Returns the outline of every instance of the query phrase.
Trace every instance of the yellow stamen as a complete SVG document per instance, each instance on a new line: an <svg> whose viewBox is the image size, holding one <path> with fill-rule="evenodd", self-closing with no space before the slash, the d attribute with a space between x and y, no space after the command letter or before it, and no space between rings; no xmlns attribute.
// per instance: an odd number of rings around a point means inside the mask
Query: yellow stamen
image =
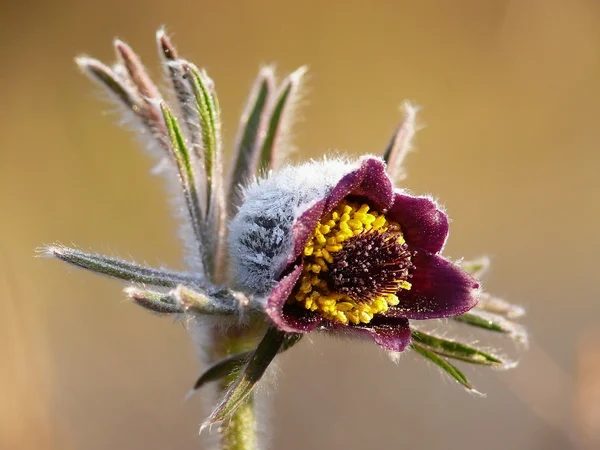
<svg viewBox="0 0 600 450"><path fill-rule="evenodd" d="M317 226L304 250L304 269L295 294L290 298L289 303L299 303L308 310L319 312L324 318L344 324L370 323L374 315L386 312L390 306L398 305L399 301L395 293L377 293L368 301L357 301L343 294L332 291L323 276L334 261L334 255L343 249L346 240L367 231L375 230L379 233L387 232L392 226L398 243L403 245L404 241L398 224L387 220L386 216L370 209L369 205L342 201L333 211L325 216ZM398 289L410 290L411 284L404 280L398 280Z"/></svg>

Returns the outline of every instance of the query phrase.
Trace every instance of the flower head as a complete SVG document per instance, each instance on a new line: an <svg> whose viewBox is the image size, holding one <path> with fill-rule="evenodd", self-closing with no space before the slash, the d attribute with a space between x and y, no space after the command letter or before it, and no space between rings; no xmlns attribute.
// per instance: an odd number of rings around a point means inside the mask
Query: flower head
<svg viewBox="0 0 600 450"><path fill-rule="evenodd" d="M239 212L230 225L231 255L239 284L261 297L266 312L278 328L287 332L305 333L316 328L368 335L388 350L401 351L410 343L411 335L408 319L429 319L451 317L465 313L476 305L479 284L466 271L439 256L448 235L448 218L430 198L413 196L394 188L383 161L375 157L365 157L354 163L335 161L314 162L297 167L291 167L255 183L247 189Z"/></svg>
<svg viewBox="0 0 600 450"><path fill-rule="evenodd" d="M413 196L391 182L403 175L402 164L415 131L415 107L404 105L405 117L381 157L365 156L357 160L330 159L293 166L279 165L285 155L288 128L305 68L298 69L277 86L272 68L260 70L241 121L230 171L223 170L220 111L214 84L205 72L181 58L162 29L156 34L164 67L170 81L176 106L172 110L132 49L120 40L114 42L119 62L111 68L92 58L77 58L78 65L91 78L103 86L124 109L126 117L142 128L151 148L159 151L163 174L180 185L178 211L184 211L183 235L188 254L188 272L144 267L134 263L58 245L43 247L42 254L102 274L130 282L124 293L137 304L158 314L171 314L182 319L210 360L195 389L215 380L237 380L230 385L223 383L223 398L206 423L211 424L233 415L250 398L254 387L277 354L289 349L311 330L368 337L393 354L409 348L435 364L463 386L472 391L471 383L450 360L508 368L505 358L419 329L419 320L446 318L525 342L526 334L513 320L524 311L483 292L477 280L487 265L486 260L454 264L440 255L448 235L448 217L430 197Z"/></svg>

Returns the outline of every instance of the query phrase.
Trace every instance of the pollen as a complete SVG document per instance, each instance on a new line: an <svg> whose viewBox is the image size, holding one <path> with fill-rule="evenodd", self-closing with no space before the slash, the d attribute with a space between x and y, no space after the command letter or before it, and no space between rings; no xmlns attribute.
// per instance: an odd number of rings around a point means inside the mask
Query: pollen
<svg viewBox="0 0 600 450"><path fill-rule="evenodd" d="M411 289L409 270L412 266L408 249L398 224L387 219L385 215L371 209L369 205L343 200L330 213L324 216L316 227L304 250L304 268L296 289L287 303L298 304L308 310L319 313L326 319L344 324L365 324L370 322L375 315L385 313L390 307L399 304L398 291Z"/></svg>

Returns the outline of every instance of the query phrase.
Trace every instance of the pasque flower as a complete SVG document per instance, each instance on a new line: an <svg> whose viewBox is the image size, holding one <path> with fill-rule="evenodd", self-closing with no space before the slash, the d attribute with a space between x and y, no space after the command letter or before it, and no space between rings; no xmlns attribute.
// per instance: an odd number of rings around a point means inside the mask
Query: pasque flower
<svg viewBox="0 0 600 450"><path fill-rule="evenodd" d="M478 280L488 264L487 260L454 263L440 255L448 235L448 217L431 197L415 196L392 184L402 173L402 164L415 131L415 107L404 105L405 116L381 157L370 155L357 159L329 158L294 166L282 164L289 146L288 131L305 68L300 68L277 85L272 68L261 69L241 120L233 159L228 170L222 168L221 119L215 85L205 72L180 57L166 34L160 29L156 38L176 108L170 108L132 49L120 40L114 41L118 62L112 68L88 56L76 59L82 71L105 88L133 125L141 129L148 148L158 155L160 172L179 185L177 212L183 212L182 235L187 251L188 272L157 269L60 245L43 247L43 254L101 274L128 281L127 296L137 304L156 313L174 315L186 325L209 360L194 389L218 380L223 397L205 424L211 424L228 418L238 425L222 428L223 447L234 448L229 440L254 448L252 395L255 386L278 353L286 351L312 330L369 338L394 355L410 347L471 391L473 386L451 360L502 368L511 365L504 357L422 330L421 321L445 318L525 342L526 334L513 320L524 311L483 291ZM245 429L243 440L235 433Z"/></svg>
<svg viewBox="0 0 600 450"><path fill-rule="evenodd" d="M466 312L476 305L479 285L468 273L440 256L448 234L448 219L431 198L413 196L394 188L382 159L368 156L354 163L335 161L315 162L288 168L255 183L246 190L243 204L230 226L231 255L237 279L241 286L261 297L266 312L277 327L286 332L306 333L316 328L368 335L386 349L398 352L404 350L411 340L410 319L430 319L456 316Z"/></svg>

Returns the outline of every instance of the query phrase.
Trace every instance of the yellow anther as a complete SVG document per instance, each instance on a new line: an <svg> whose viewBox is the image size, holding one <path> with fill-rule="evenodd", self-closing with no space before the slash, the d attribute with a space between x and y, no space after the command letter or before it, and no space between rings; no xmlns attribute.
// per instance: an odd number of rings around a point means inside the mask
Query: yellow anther
<svg viewBox="0 0 600 450"><path fill-rule="evenodd" d="M289 298L287 303L296 303L308 310L318 313L326 319L344 324L354 324L369 323L376 314L384 313L389 307L399 304L398 297L392 293L382 292L368 302L358 302L343 294L332 291L327 281L322 274L329 270L329 265L334 263L336 252L343 250L345 241L365 231L376 230L380 233L388 230L388 223L385 216L375 211L370 212L368 204L359 204L341 201L330 214L326 215L316 227L311 238L303 251L305 264L298 288L294 295ZM410 289L411 284L403 280L397 280L401 289ZM399 231L396 236L398 244L405 242Z"/></svg>
<svg viewBox="0 0 600 450"><path fill-rule="evenodd" d="M300 287L300 291L307 293L311 292L312 288L312 286L310 282L304 281L301 285Z"/></svg>
<svg viewBox="0 0 600 450"><path fill-rule="evenodd" d="M360 322L364 323L368 323L372 320L373 316L369 313L365 311L361 311L359 315Z"/></svg>
<svg viewBox="0 0 600 450"><path fill-rule="evenodd" d="M397 296L393 294L392 294L387 297L387 303L391 306L395 306L399 304L399 300ZM408 283L409 287L407 288L401 287L404 289L409 290L411 286L410 287L410 283Z"/></svg>
<svg viewBox="0 0 600 450"><path fill-rule="evenodd" d="M322 249L323 257L327 263L332 264L334 261L333 257L331 255L327 249Z"/></svg>
<svg viewBox="0 0 600 450"><path fill-rule="evenodd" d="M377 230L378 229L385 225L386 221L386 220L384 216L380 216L376 218L376 219L372 224L373 228Z"/></svg>
<svg viewBox="0 0 600 450"><path fill-rule="evenodd" d="M345 325L348 324L348 318L347 318L345 313L341 312L338 312L337 316L336 314L336 320L341 323Z"/></svg>
<svg viewBox="0 0 600 450"><path fill-rule="evenodd" d="M345 314L349 321L353 323L354 324L359 324L360 322L359 317L359 313L356 311L347 311L349 312L345 312Z"/></svg>
<svg viewBox="0 0 600 450"><path fill-rule="evenodd" d="M412 288L412 284L410 282L406 281L402 281L401 285L400 283L400 287L401 289L410 290Z"/></svg>
<svg viewBox="0 0 600 450"><path fill-rule="evenodd" d="M349 311L353 309L354 308L354 304L349 302L340 302L336 304L338 312L339 311Z"/></svg>
<svg viewBox="0 0 600 450"><path fill-rule="evenodd" d="M350 219L348 222L349 226L355 230L360 230L363 228L363 224L360 220L356 219Z"/></svg>

